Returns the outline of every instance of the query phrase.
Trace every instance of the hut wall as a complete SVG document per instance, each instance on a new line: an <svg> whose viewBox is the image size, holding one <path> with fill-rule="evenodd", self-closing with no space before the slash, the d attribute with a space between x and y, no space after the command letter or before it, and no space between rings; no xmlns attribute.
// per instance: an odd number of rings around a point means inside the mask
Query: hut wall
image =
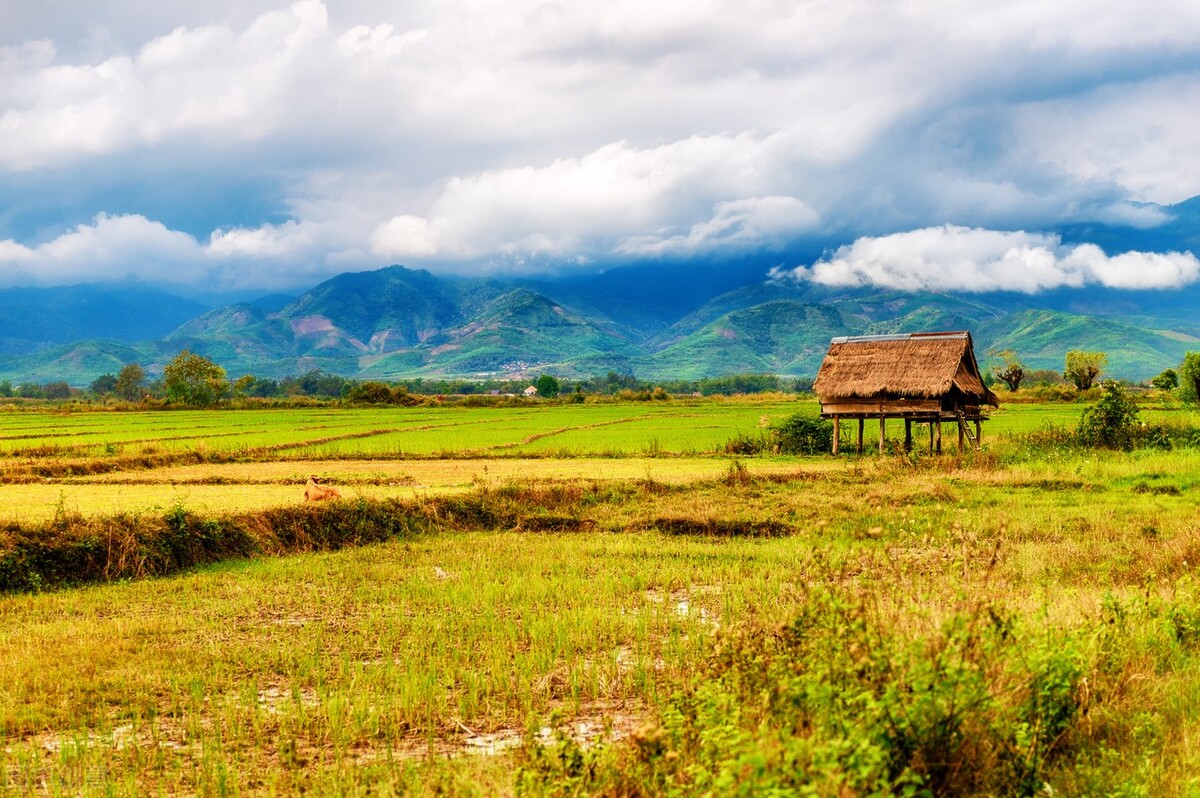
<svg viewBox="0 0 1200 798"><path fill-rule="evenodd" d="M938 413L941 409L941 403L938 398L923 400L899 399L863 399L842 398L834 400L821 402L823 416L837 415L848 416L866 415L875 416L882 414L892 416L899 416L916 413Z"/></svg>

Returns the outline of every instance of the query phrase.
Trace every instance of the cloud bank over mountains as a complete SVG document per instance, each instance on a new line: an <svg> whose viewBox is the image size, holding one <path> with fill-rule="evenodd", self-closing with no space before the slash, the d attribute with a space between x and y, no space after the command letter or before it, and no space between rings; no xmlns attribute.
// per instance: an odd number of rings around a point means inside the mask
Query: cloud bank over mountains
<svg viewBox="0 0 1200 798"><path fill-rule="evenodd" d="M1033 293L1049 289L1095 285L1124 289L1161 289L1182 287L1200 280L1200 261L1191 253L1150 253L1133 251L1110 256L1093 244L1065 246L1057 235L1006 232L946 225L879 237L862 237L809 267L772 271L772 277L805 280L828 286L873 286L907 291L932 290L977 292L1010 291Z"/></svg>
<svg viewBox="0 0 1200 798"><path fill-rule="evenodd" d="M405 3L238 0L103 3L63 0L50 9L24 3L0 6L0 285L134 278L212 289L292 288L335 273L398 262L443 271L546 272L656 258L717 257L782 252L794 241L852 243L802 272L811 280L888 285L1007 286L1024 291L1090 282L1129 288L1195 281L1195 257L1178 253L1106 256L1094 247L1069 248L1035 231L1066 222L1099 222L1151 227L1165 220L1158 208L1200 193L1200 6L1183 0L1157 4L1153 12L1121 2L1016 3L734 2L730 0L588 3L524 0L492 5L450 0Z"/></svg>

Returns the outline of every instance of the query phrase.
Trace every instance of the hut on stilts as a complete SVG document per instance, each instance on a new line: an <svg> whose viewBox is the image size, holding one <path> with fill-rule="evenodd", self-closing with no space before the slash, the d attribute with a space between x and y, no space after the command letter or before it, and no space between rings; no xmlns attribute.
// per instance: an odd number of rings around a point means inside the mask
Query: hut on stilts
<svg viewBox="0 0 1200 798"><path fill-rule="evenodd" d="M906 452L913 447L912 423L929 423L931 453L942 451L942 422L957 422L960 452L967 440L979 450L983 406L999 406L996 397L983 383L968 331L833 338L812 389L821 401L821 415L834 421L833 453L838 453L842 419L857 419L857 452L862 453L865 420L879 419L879 452L884 453L887 419L904 419Z"/></svg>

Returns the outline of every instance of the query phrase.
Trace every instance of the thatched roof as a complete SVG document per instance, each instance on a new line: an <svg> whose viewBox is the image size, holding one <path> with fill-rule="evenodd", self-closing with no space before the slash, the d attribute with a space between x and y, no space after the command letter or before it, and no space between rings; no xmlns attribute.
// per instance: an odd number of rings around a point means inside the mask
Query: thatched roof
<svg viewBox="0 0 1200 798"><path fill-rule="evenodd" d="M835 399L899 398L928 399L947 395L956 388L969 399L980 404L998 405L995 395L983 384L969 332L942 332L833 338L814 384L814 392L824 401Z"/></svg>

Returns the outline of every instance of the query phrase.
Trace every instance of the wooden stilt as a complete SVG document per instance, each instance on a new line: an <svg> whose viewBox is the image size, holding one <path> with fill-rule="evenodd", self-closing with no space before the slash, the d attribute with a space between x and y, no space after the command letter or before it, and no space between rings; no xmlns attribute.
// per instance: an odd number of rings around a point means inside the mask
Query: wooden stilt
<svg viewBox="0 0 1200 798"><path fill-rule="evenodd" d="M975 429L975 442L976 450L980 450L981 446L981 424L979 419L976 419L974 423Z"/></svg>
<svg viewBox="0 0 1200 798"><path fill-rule="evenodd" d="M934 421L929 421L929 451L932 455L935 451Z"/></svg>
<svg viewBox="0 0 1200 798"><path fill-rule="evenodd" d="M958 428L958 451L961 455L964 451L965 439L965 435L964 422L960 419L957 424Z"/></svg>
<svg viewBox="0 0 1200 798"><path fill-rule="evenodd" d="M879 433L879 454L882 455L885 453L886 427L885 429L886 421L886 417L881 414L879 421L880 428Z"/></svg>
<svg viewBox="0 0 1200 798"><path fill-rule="evenodd" d="M834 414L833 419L833 431L832 454L836 456L838 454L840 434L840 416Z"/></svg>
<svg viewBox="0 0 1200 798"><path fill-rule="evenodd" d="M907 418L905 420L905 444L904 442L905 452L911 452L913 447L912 428L912 420Z"/></svg>
<svg viewBox="0 0 1200 798"><path fill-rule="evenodd" d="M940 455L942 452L942 422L940 418L936 422L936 453Z"/></svg>
<svg viewBox="0 0 1200 798"><path fill-rule="evenodd" d="M861 417L858 418L857 435L857 444L856 453L860 455L863 453L864 429L865 420Z"/></svg>

